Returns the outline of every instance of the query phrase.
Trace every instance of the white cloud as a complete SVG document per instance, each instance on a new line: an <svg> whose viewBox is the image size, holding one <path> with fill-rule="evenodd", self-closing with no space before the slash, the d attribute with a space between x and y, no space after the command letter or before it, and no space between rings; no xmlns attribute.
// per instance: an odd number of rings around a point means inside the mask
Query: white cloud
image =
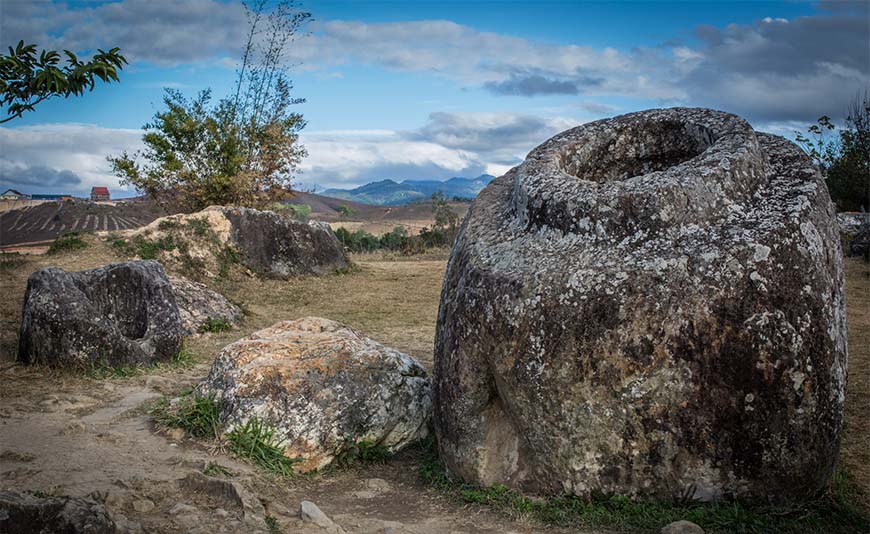
<svg viewBox="0 0 870 534"><path fill-rule="evenodd" d="M343 187L383 179L444 179L454 176L476 176L483 173L500 174L520 162L533 147L560 131L580 123L575 120L557 117L543 119L535 116L513 113L434 113L421 128L408 131L378 130L304 131L301 138L310 155L301 164L298 182L326 187ZM15 187L27 192L63 192L85 195L93 185L108 185L114 192L121 190L116 177L112 175L105 157L140 150L142 131L137 129L115 129L83 124L49 124L12 128L0 128L0 146L5 147L0 159L0 187Z"/></svg>
<svg viewBox="0 0 870 534"><path fill-rule="evenodd" d="M45 124L45 125L10 128L0 128L0 144L3 148L0 158L0 188L17 186L28 192L52 192L82 195L89 193L91 187L96 185L107 186L114 191L122 190L106 159L107 155L118 155L125 150L133 151L141 147L141 129L115 129L83 124Z"/></svg>
<svg viewBox="0 0 870 534"><path fill-rule="evenodd" d="M426 72L465 84L482 86L497 94L535 95L540 94L562 94L617 95L661 99L677 99L685 96L683 91L671 83L665 70L670 62L666 56L650 49L640 49L624 52L608 47L599 48L574 45L552 45L506 35L482 31L446 20L433 20L378 23L334 20L312 25L312 35L296 42L293 56L302 60L306 68L321 68L351 63L374 65L399 71ZM646 73L645 82L641 83L640 73Z"/></svg>

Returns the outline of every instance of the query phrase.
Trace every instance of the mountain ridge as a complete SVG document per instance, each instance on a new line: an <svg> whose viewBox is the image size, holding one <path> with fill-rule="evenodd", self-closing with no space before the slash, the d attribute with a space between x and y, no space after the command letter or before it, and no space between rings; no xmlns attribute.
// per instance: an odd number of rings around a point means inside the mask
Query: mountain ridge
<svg viewBox="0 0 870 534"><path fill-rule="evenodd" d="M475 178L455 177L442 181L436 180L404 180L399 182L389 179L371 182L351 189L332 188L319 192L320 195L373 205L391 206L400 205L429 198L435 193L440 191L449 198L473 199L495 176L483 174Z"/></svg>

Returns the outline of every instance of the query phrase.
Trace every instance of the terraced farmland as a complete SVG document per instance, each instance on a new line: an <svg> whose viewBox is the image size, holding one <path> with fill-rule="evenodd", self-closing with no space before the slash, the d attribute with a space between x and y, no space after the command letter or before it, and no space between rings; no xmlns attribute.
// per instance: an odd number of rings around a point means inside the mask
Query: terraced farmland
<svg viewBox="0 0 870 534"><path fill-rule="evenodd" d="M138 201L122 202L111 204L76 200L63 202L49 202L0 213L0 248L8 250L14 248L47 246L57 237L68 232L118 231L138 227L149 223L162 214L159 209L150 202Z"/></svg>

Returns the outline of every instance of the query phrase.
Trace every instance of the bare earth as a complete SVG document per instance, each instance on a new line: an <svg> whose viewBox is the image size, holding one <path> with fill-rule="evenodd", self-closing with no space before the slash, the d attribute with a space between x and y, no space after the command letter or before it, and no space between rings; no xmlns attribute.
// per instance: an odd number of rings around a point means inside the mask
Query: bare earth
<svg viewBox="0 0 870 534"><path fill-rule="evenodd" d="M178 435L164 435L156 430L146 410L159 396L176 394L203 378L221 346L280 320L313 314L345 322L381 342L411 354L431 369L435 323L440 289L446 262L444 257L414 261L368 257L356 259L360 272L285 282L237 276L214 286L248 311L244 324L231 332L200 336L187 343L199 362L192 369L153 371L133 378L97 380L68 373L27 368L13 363L21 300L29 273L50 263L73 271L116 261L105 245L95 239L87 250L53 256L36 256L1 266L3 298L0 313L0 490L37 490L55 494L83 496L96 492L106 500L108 510L136 533L138 524L143 532L223 532L250 531L268 515L275 517L283 532L324 532L297 519L300 500L311 500L349 533L530 533L545 530L540 525L512 519L495 511L459 503L424 485L418 474L420 450L406 451L385 464L333 472L288 481L272 478L253 466ZM847 260L850 342L847 423L841 459L859 484L870 488L870 426L867 419L870 407L870 266ZM228 491L195 491L181 486L183 478L203 471L209 462L229 468L241 498ZM551 532L578 532L547 528Z"/></svg>

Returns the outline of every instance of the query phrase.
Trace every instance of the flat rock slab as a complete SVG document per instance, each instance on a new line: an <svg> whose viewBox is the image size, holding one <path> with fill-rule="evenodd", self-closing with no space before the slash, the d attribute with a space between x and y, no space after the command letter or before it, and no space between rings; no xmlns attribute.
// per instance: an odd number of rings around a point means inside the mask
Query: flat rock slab
<svg viewBox="0 0 870 534"><path fill-rule="evenodd" d="M207 378L197 388L199 395L214 395L222 404L221 416L228 432L255 418L275 428L279 439L285 443L285 456L299 459L296 469L301 472L322 468L360 442L394 451L425 437L431 413L430 384L424 368L411 357L373 341L347 326L327 319L308 317L300 320L280 322L225 347L216 359Z"/></svg>
<svg viewBox="0 0 870 534"><path fill-rule="evenodd" d="M818 170L798 147L783 138L756 132L738 116L705 109L674 108L634 113L564 131L533 150L523 163L487 186L470 208L453 249L444 282L437 327L434 376L435 426L443 459L452 472L481 485L503 484L543 493L614 494L653 498L714 500L731 495L780 500L809 498L825 488L838 456L846 377L846 337L842 256L833 206Z"/></svg>

